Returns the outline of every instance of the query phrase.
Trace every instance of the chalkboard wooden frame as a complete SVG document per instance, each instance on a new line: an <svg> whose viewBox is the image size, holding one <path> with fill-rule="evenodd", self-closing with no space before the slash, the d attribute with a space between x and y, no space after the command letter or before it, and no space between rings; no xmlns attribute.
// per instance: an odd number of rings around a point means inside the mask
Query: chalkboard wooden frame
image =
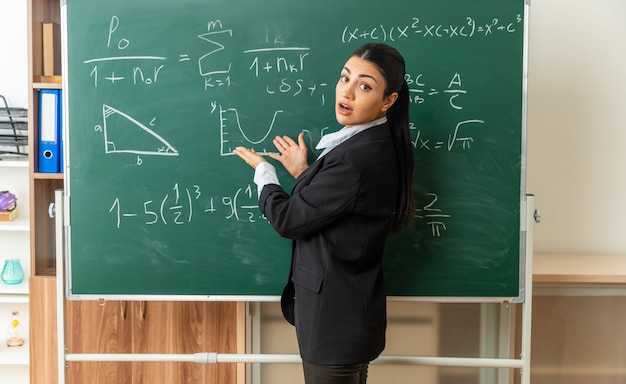
<svg viewBox="0 0 626 384"><path fill-rule="evenodd" d="M460 0L399 1L381 13L376 4L356 15L335 14L332 3L266 1L251 21L238 14L239 2L187 0L188 7L173 7L173 2L136 1L128 5L121 1L98 3L85 0L68 2L64 90L67 154L65 163L67 208L68 297L75 299L104 298L162 298L200 300L275 300L287 276L290 242L277 236L253 208L256 193L249 168L233 157L224 136L257 121L262 129L242 137L260 151L273 149L262 139L265 134L294 134L305 129L309 146L327 130L337 129L332 117L332 90L339 68L353 49L367 41L380 40L395 46L407 57L407 79L411 87L416 163L416 200L419 206L417 225L389 243L386 260L388 290L391 296L500 300L519 299L523 294L522 270L524 255L520 208L525 200L525 146L526 16L524 0L488 1L479 9ZM303 15L319 20L311 29L303 28ZM205 59L216 52L228 53L213 61ZM288 190L288 178L282 173L281 178ZM234 50L224 43L232 37Z"/></svg>

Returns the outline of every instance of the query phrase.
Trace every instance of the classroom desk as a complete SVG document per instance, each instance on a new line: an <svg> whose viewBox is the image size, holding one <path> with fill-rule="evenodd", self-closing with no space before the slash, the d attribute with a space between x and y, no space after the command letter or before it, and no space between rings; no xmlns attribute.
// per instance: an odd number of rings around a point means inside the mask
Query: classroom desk
<svg viewBox="0 0 626 384"><path fill-rule="evenodd" d="M540 286L544 284L626 284L626 255L564 254L535 254L533 257L533 283Z"/></svg>
<svg viewBox="0 0 626 384"><path fill-rule="evenodd" d="M626 382L626 255L554 254L535 254L533 260L533 310L531 351L531 383L536 384L566 383L571 384L609 384Z"/></svg>

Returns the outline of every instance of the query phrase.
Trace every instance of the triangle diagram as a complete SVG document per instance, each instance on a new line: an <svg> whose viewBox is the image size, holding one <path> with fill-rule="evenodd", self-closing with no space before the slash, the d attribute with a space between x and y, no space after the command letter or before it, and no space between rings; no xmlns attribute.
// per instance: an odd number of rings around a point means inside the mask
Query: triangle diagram
<svg viewBox="0 0 626 384"><path fill-rule="evenodd" d="M152 130L143 124L127 114L105 104L103 110L105 149L105 153L130 153L147 155L178 156L178 151L174 148L164 139Z"/></svg>

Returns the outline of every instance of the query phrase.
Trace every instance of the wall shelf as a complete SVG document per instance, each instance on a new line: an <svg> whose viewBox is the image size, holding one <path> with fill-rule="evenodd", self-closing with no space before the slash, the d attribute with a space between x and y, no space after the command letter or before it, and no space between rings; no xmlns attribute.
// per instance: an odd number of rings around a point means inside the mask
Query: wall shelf
<svg viewBox="0 0 626 384"><path fill-rule="evenodd" d="M62 89L62 84L58 83L40 82L34 82L33 85L33 89Z"/></svg>
<svg viewBox="0 0 626 384"><path fill-rule="evenodd" d="M64 178L64 174L62 173L34 173L33 176L34 179L43 180L49 179L50 180L63 180Z"/></svg>
<svg viewBox="0 0 626 384"><path fill-rule="evenodd" d="M5 365L18 365L29 366L29 344L27 339L24 345L17 347L8 347L2 338L2 344L0 344L0 366Z"/></svg>
<svg viewBox="0 0 626 384"><path fill-rule="evenodd" d="M30 346L28 340L23 346L7 347L8 329L12 312L19 312L20 327L19 336L25 338L29 337L29 288L30 262L30 196L29 183L30 165L29 149L28 109L9 107L4 97L0 94L0 189L9 191L17 196L16 215L11 222L0 221L0 241L2 245L2 252L0 256L0 269L2 269L6 259L15 258L19 260L24 271L25 279L19 284L6 284L0 281L0 382L28 383L29 377Z"/></svg>
<svg viewBox="0 0 626 384"><path fill-rule="evenodd" d="M12 295L18 297L10 298L12 303L15 299L20 300L25 298L19 297L19 295L28 295L28 277L25 277L23 281L19 284L5 284L0 280L0 302L7 302L7 297L2 297L5 295ZM28 276L28 271L24 269L25 276ZM26 301L20 301L26 303L28 301L26 296Z"/></svg>
<svg viewBox="0 0 626 384"><path fill-rule="evenodd" d="M6 157L4 158L0 158L0 167L13 168L27 168L29 167L29 163L27 158L16 158L14 157L10 158Z"/></svg>
<svg viewBox="0 0 626 384"><path fill-rule="evenodd" d="M0 222L0 232L7 231L30 231L30 222L29 217L24 214L20 214L14 221L8 222Z"/></svg>
<svg viewBox="0 0 626 384"><path fill-rule="evenodd" d="M4 291L0 290L0 303L3 304L27 304L29 303L29 299L28 292L25 293L21 292L17 293L19 294L13 294L5 293ZM28 289L27 285L25 289Z"/></svg>

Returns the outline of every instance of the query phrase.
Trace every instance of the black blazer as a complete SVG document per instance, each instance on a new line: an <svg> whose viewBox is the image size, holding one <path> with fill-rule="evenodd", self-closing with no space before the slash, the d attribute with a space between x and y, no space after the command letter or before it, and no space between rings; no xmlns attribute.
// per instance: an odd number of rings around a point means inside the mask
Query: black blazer
<svg viewBox="0 0 626 384"><path fill-rule="evenodd" d="M309 166L298 178L290 196L279 186L271 184L262 189L259 202L260 209L280 235L294 240L290 277L281 299L284 317L295 326L301 355L304 361L315 364L343 365L365 363L375 359L384 350L386 322L386 296L382 265L383 248L388 234L397 196L398 177L395 154L387 123L358 133Z"/></svg>

